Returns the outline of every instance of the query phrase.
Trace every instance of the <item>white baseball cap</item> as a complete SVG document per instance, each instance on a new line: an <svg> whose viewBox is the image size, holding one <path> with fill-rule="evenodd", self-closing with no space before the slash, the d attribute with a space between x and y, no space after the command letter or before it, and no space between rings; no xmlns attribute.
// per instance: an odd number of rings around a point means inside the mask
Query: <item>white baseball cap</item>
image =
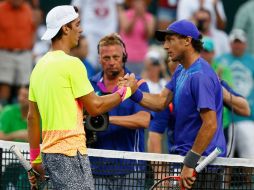
<svg viewBox="0 0 254 190"><path fill-rule="evenodd" d="M57 6L50 10L46 18L46 25L47 29L46 31L43 35L41 39L44 40L49 40L53 38L58 32L61 28L62 26L74 20L79 16L77 12L75 10L73 6L67 5L63 5L61 6Z"/></svg>
<svg viewBox="0 0 254 190"><path fill-rule="evenodd" d="M247 41L246 34L242 29L233 29L230 34L229 37L230 42L232 42L236 40L240 40L241 42L245 42Z"/></svg>

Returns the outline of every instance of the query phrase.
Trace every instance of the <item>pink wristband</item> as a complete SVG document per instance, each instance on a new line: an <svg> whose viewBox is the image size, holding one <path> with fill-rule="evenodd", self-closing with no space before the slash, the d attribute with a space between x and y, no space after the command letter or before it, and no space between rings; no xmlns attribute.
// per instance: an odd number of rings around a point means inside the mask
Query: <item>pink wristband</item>
<svg viewBox="0 0 254 190"><path fill-rule="evenodd" d="M122 102L131 96L131 91L130 87L123 87L119 89L115 92L118 93L120 95L121 99Z"/></svg>
<svg viewBox="0 0 254 190"><path fill-rule="evenodd" d="M30 162L32 163L40 158L40 148L30 148Z"/></svg>

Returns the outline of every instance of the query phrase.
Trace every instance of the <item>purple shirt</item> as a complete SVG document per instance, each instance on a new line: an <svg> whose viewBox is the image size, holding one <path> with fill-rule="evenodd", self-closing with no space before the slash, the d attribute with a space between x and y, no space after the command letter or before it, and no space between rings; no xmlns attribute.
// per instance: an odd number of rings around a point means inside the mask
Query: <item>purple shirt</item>
<svg viewBox="0 0 254 190"><path fill-rule="evenodd" d="M207 155L213 151L217 147L221 148L223 152L220 156L226 156L226 147L225 138L223 133L222 122L222 114L223 106L222 89L218 78L216 74L207 62L203 59L199 57L187 70L181 65L179 65L170 82L165 86L174 93L174 97L173 99L175 120L174 133L174 146L172 147L170 152L182 155L186 155L186 154L192 147L198 132L202 124L202 121L200 115L200 109L209 109L215 111L217 114L217 129L212 140L207 148L203 154L203 155Z"/></svg>

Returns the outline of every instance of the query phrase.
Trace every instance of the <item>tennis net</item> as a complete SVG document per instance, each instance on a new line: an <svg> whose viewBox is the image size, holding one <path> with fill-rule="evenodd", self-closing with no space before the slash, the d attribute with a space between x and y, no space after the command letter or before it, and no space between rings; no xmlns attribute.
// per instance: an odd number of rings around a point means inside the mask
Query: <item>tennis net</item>
<svg viewBox="0 0 254 190"><path fill-rule="evenodd" d="M127 190L139 190L148 189L156 182L166 176L172 175L175 176L180 175L183 160L183 156L165 154L145 153L107 150L89 149L88 154L89 156L96 189ZM222 189L254 189L254 159L216 158L213 162L200 173L198 174L194 189L209 189L213 190ZM10 151L10 147L13 145L17 146L21 151L24 157L29 161L29 147L28 143L20 143L0 140L0 156L1 160L0 181L0 190L12 189L25 190L30 188L26 172L15 157ZM53 189L52 185L49 180L41 185L40 189ZM155 189L175 189L171 187L173 186L166 183L163 183Z"/></svg>

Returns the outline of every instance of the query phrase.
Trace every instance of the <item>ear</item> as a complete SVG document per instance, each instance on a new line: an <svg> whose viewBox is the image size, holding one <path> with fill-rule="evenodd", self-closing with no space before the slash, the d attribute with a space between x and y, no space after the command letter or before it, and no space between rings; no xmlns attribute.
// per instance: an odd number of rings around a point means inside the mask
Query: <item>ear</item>
<svg viewBox="0 0 254 190"><path fill-rule="evenodd" d="M63 34L67 34L69 31L69 27L66 25L62 26L62 28Z"/></svg>
<svg viewBox="0 0 254 190"><path fill-rule="evenodd" d="M190 37L186 37L185 40L185 46L187 46L191 44L192 38Z"/></svg>

